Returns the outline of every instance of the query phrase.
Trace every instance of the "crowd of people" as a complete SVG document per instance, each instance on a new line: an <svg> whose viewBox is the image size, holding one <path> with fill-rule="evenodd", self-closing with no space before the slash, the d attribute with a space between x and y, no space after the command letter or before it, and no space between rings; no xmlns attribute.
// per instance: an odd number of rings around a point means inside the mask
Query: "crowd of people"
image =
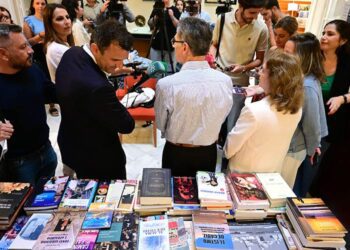
<svg viewBox="0 0 350 250"><path fill-rule="evenodd" d="M350 24L342 20L334 20L327 23L320 38L309 32L297 34L298 24L295 18L283 14L276 0L239 0L236 9L217 17L214 30L206 12L202 11L200 1L195 2L196 13L186 7L186 1L163 0L165 10L154 9L147 23L153 31L149 58L181 64L181 70L160 79L157 84L155 101L156 123L166 141L162 158L162 167L171 169L174 176L194 176L197 170L215 171L217 159L217 143L219 133L224 139L223 148L230 172L279 172L299 196L314 195L322 198L350 230L349 202L344 199L348 192L349 161L350 148L346 145L350 138ZM46 121L45 103L50 105L49 111L51 115L61 115L58 139L65 175L76 174L78 178L126 179L126 158L117 133L132 133L136 123L118 99L108 77L131 71L122 65L131 50L133 38L125 26L125 21L133 22L136 18L124 2L122 16L108 8L110 1L86 0L63 0L61 4L47 4L46 0L32 0L28 14L23 23L23 28L13 23L10 11L0 6L0 141L7 154L1 154L0 175L2 181L21 181L35 184L40 176L54 176L57 163L57 157L49 140L49 128ZM245 105L241 94L234 94L238 88L248 96L260 96ZM252 70L258 75L258 86L248 86ZM216 63L208 62L208 58L214 58ZM60 114L55 104L60 104Z"/></svg>

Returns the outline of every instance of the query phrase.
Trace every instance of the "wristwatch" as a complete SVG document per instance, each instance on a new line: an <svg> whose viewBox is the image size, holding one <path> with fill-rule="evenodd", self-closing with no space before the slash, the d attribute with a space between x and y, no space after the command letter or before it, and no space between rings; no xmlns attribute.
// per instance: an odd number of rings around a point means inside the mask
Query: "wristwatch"
<svg viewBox="0 0 350 250"><path fill-rule="evenodd" d="M346 95L342 95L342 96L344 99L344 104L347 104L348 103L347 96Z"/></svg>

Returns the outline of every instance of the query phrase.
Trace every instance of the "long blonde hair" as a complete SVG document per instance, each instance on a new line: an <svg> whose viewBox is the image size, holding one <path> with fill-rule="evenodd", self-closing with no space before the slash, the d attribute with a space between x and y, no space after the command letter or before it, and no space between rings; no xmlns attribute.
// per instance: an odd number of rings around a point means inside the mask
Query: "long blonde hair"
<svg viewBox="0 0 350 250"><path fill-rule="evenodd" d="M294 114L297 113L303 104L304 93L303 86L303 74L298 57L285 53L280 50L276 50L269 53L265 62L269 73L269 92L271 104L276 106L277 111L281 112Z"/></svg>

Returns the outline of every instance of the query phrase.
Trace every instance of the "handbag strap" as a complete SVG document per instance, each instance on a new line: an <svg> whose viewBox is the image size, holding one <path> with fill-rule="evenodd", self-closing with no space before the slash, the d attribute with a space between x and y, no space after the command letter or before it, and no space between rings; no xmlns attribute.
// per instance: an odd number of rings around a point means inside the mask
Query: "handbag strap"
<svg viewBox="0 0 350 250"><path fill-rule="evenodd" d="M215 57L216 59L219 55L219 52L221 41L223 30L224 25L225 21L225 13L221 14L220 22L219 35L217 48Z"/></svg>

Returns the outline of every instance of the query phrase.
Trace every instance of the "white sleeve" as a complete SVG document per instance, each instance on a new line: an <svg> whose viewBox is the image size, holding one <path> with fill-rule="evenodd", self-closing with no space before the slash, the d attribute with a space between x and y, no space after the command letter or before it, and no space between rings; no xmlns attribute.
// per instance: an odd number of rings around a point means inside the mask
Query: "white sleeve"
<svg viewBox="0 0 350 250"><path fill-rule="evenodd" d="M51 80L54 82L55 82L55 77L57 68L60 62L63 55L69 48L69 47L64 45L53 42L48 46L46 56L47 64L49 71Z"/></svg>
<svg viewBox="0 0 350 250"><path fill-rule="evenodd" d="M74 23L72 28L72 32L74 39L75 46L81 46L87 43L89 43L90 39L89 40L89 35L84 28L84 26L76 23Z"/></svg>
<svg viewBox="0 0 350 250"><path fill-rule="evenodd" d="M156 123L157 127L162 133L163 136L166 130L168 121L170 116L172 112L171 110L170 103L172 102L172 98L169 92L170 90L167 88L161 85L161 79L157 84L156 91L156 95L155 102L154 106L156 115Z"/></svg>
<svg viewBox="0 0 350 250"><path fill-rule="evenodd" d="M253 134L257 127L257 121L253 113L250 109L250 108L246 106L242 110L240 115L236 123L236 124L230 133L228 134L224 148L224 152L227 159L228 159L234 156L242 147L251 136Z"/></svg>

